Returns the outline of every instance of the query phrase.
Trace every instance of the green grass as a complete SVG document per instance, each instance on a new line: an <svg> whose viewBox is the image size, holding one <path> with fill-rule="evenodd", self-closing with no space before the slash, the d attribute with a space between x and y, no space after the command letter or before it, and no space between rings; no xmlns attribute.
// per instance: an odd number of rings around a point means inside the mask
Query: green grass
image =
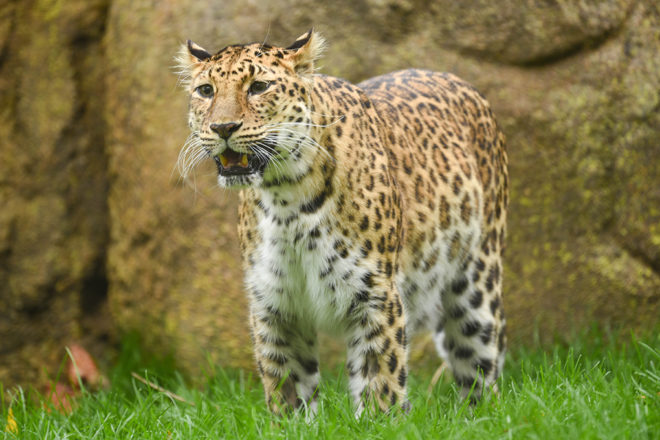
<svg viewBox="0 0 660 440"><path fill-rule="evenodd" d="M325 371L318 416L313 422L305 422L304 417L275 418L266 411L259 379L252 375L238 371L216 370L203 389L190 388L170 367L138 371L155 382L186 399L189 403L180 402L135 380L129 373L140 363L133 349L125 350L118 366L112 375L112 389L103 392L85 395L78 401L78 408L69 415L45 410L26 393L16 392L10 406L19 431L17 435L3 432L9 409L8 391L0 389L0 436L41 439L66 438L177 439L216 438L357 438L362 439L503 438L578 439L604 438L621 439L660 438L660 336L656 334L639 341L627 336L619 342L596 331L590 331L575 339L569 346L558 344L550 350L519 349L510 354L506 366L506 375L500 382L501 396L470 409L458 401L456 387L450 382L441 382L429 395L427 391L432 371L412 371L409 392L413 408L408 415L364 417L356 420L347 393L346 378L342 371Z"/></svg>

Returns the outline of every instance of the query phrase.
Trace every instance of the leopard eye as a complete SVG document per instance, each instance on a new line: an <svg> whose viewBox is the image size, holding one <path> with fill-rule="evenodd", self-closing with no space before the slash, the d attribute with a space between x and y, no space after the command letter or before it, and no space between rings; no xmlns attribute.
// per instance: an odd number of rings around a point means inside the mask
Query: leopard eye
<svg viewBox="0 0 660 440"><path fill-rule="evenodd" d="M213 97L214 91L212 86L208 84L205 84L200 86L195 89L197 93L201 96L205 98L209 98Z"/></svg>
<svg viewBox="0 0 660 440"><path fill-rule="evenodd" d="M262 93L266 91L270 85L270 83L269 82L261 81L254 81L250 86L248 90L249 95L254 95Z"/></svg>

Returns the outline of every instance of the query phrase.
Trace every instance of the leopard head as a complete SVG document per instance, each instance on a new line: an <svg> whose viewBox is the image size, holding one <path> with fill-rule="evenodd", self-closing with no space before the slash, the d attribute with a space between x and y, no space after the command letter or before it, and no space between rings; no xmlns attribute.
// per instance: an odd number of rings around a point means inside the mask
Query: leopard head
<svg viewBox="0 0 660 440"><path fill-rule="evenodd" d="M212 158L217 164L219 186L228 188L233 187L259 186L266 182L294 175L310 163L317 151L310 132L313 127L311 98L315 60L321 55L324 40L311 29L286 48L256 43L252 44L227 46L213 55L191 41L183 46L178 60L183 82L190 96L188 121L191 133L179 156L178 167L184 179L195 166L205 158Z"/></svg>

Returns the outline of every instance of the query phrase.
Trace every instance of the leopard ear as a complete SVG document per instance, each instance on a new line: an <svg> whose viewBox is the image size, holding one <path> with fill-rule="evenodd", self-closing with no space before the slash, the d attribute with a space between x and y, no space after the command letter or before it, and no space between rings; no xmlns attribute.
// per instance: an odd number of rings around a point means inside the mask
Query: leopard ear
<svg viewBox="0 0 660 440"><path fill-rule="evenodd" d="M191 62L199 62L204 61L211 57L211 54L201 47L190 40L187 40L187 44L186 44L189 57L190 57Z"/></svg>
<svg viewBox="0 0 660 440"><path fill-rule="evenodd" d="M321 35L312 29L296 39L293 44L285 49L291 54L289 56L293 63L294 70L300 74L310 74L314 72L316 60L320 58L325 48L325 41Z"/></svg>
<svg viewBox="0 0 660 440"><path fill-rule="evenodd" d="M177 63L178 70L182 73L186 72L191 73L197 65L211 57L211 54L201 47L189 40L187 40L186 44L181 45L178 55L175 59Z"/></svg>
<svg viewBox="0 0 660 440"><path fill-rule="evenodd" d="M181 45L179 52L175 59L176 63L175 69L177 74L179 75L179 83L185 85L189 84L191 78L197 67L199 67L202 62L210 58L211 54L201 47L189 40L185 44Z"/></svg>

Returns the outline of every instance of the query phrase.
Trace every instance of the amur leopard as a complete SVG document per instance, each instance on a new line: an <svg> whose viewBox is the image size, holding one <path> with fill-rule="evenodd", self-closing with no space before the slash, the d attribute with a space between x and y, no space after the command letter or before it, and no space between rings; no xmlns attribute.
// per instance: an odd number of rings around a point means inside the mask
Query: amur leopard
<svg viewBox="0 0 660 440"><path fill-rule="evenodd" d="M431 330L440 356L448 363L464 398L479 399L502 372L505 338L501 298L503 249L508 191L507 158L503 138L488 103L472 86L451 74L411 69L379 76L356 85L335 77L316 74L313 67L325 44L319 34L310 30L286 48L257 43L225 47L214 55L188 40L179 59L190 97L189 125L192 132L178 159L183 177L205 157L216 161L220 187L240 189L239 233L255 356L269 408L276 413L303 406L314 412L319 388L318 330L344 337L347 345L346 368L358 415L368 406L387 411L396 406L410 407L406 396L408 340L413 332Z"/></svg>

